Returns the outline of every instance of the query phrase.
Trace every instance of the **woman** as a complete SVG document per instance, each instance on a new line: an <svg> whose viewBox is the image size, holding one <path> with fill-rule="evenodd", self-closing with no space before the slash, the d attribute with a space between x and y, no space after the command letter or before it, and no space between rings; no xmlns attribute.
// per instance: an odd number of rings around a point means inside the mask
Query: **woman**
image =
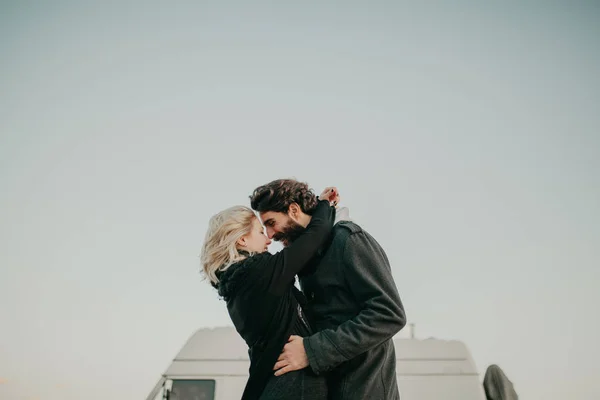
<svg viewBox="0 0 600 400"><path fill-rule="evenodd" d="M267 247L272 241L264 234L264 228L252 210L241 206L233 207L223 211L211 218L201 256L204 273L226 302L229 314L237 330L249 347L250 363L249 377L242 399L326 399L327 393L325 378L314 375L309 368L275 377L273 371L277 359L290 335L307 336L312 333L300 305L305 302L303 295L294 285L296 274L304 268L326 242L330 235L335 217L335 209L330 203L339 201L336 188L327 188L320 197L309 224L301 235L292 243L276 254L267 253Z"/></svg>

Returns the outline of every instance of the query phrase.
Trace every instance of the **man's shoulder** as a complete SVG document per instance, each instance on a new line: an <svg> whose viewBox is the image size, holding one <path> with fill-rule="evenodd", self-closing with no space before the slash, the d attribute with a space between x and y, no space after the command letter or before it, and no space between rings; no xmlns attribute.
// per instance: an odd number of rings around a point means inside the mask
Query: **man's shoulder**
<svg viewBox="0 0 600 400"><path fill-rule="evenodd" d="M348 239L354 235L364 231L359 225L351 221L347 220L342 220L344 221L337 222L333 227L331 236L327 252L330 253L336 249L335 251L339 251L341 249L345 249Z"/></svg>
<svg viewBox="0 0 600 400"><path fill-rule="evenodd" d="M369 247L373 245L379 246L379 244L375 238L359 225L351 221L341 221L334 225L333 234L333 242L340 246L346 247L347 240L352 240L355 245L362 247L360 244L370 243Z"/></svg>
<svg viewBox="0 0 600 400"><path fill-rule="evenodd" d="M342 235L346 236L357 233L364 232L360 225L356 224L355 222L351 221L344 220L339 222L334 225L333 229L333 233L335 236Z"/></svg>

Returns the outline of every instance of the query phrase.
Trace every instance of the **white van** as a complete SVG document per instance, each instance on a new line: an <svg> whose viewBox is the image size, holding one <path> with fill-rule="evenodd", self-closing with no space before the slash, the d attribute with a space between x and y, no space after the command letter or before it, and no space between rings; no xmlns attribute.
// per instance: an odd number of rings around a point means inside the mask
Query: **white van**
<svg viewBox="0 0 600 400"><path fill-rule="evenodd" d="M246 344L239 336L233 327L200 329L185 344L146 399L149 400L240 400L248 375L249 362ZM397 362L396 373L402 400L485 400L486 398L473 359L463 342L432 339L421 340L413 339L394 339Z"/></svg>

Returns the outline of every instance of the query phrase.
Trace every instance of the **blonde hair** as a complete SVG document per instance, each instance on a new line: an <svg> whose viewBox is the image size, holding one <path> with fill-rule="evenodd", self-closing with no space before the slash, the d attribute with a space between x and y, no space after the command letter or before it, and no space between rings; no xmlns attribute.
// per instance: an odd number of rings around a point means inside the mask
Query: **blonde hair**
<svg viewBox="0 0 600 400"><path fill-rule="evenodd" d="M234 206L222 211L211 217L200 256L203 273L213 284L218 283L217 272L224 271L233 264L246 258L246 255L241 255L237 247L237 241L245 235L251 232L253 222L256 216L250 208L242 206Z"/></svg>

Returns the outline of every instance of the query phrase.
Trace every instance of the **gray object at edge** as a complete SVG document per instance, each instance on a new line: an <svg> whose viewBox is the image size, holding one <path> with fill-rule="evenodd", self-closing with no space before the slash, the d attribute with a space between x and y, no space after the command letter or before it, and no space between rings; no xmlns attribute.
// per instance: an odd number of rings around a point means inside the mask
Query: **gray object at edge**
<svg viewBox="0 0 600 400"><path fill-rule="evenodd" d="M485 374L483 384L487 400L518 400L518 396L511 381L507 377L499 366L493 364L488 367Z"/></svg>

